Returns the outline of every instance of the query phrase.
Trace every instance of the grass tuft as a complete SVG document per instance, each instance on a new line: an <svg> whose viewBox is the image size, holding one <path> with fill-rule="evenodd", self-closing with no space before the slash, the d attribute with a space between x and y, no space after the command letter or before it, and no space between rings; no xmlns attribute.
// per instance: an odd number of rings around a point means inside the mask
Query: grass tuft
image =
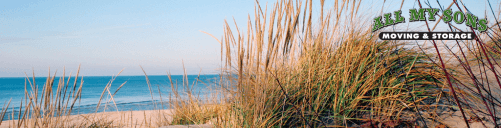
<svg viewBox="0 0 501 128"><path fill-rule="evenodd" d="M269 127L273 126L294 127L314 127L353 126L366 123L385 124L393 124L397 126L403 122L415 123L422 111L432 103L441 101L442 89L446 87L443 81L445 75L435 64L429 61L427 57L432 56L413 49L409 49L405 42L391 41L379 41L370 30L367 23L359 22L357 12L360 2L354 1L336 2L332 10L324 13L323 1L320 2L320 14L313 14L312 1L297 2L288 0L283 0L274 4L270 11L264 11L257 2L254 20L249 19L247 26L247 33L240 32L239 27L235 27L238 32L235 34L226 21L224 35L221 41L222 47L224 68L222 72L224 77L229 80L229 85L222 85L232 97L230 112L224 116L233 118L222 127ZM348 29L341 24L349 24ZM343 11L349 12L343 16Z"/></svg>

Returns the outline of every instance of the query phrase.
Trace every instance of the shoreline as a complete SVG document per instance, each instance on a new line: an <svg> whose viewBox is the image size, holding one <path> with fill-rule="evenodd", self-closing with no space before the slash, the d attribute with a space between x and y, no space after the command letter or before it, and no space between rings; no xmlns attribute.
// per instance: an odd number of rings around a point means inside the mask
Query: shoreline
<svg viewBox="0 0 501 128"><path fill-rule="evenodd" d="M56 121L59 120L63 120L65 125L72 126L76 125L76 126L95 123L108 123L112 126L129 127L145 127L158 126L156 127L169 126L165 123L170 123L172 120L173 109L165 109L161 110L151 110L129 111L120 111L104 112L88 114L82 114L66 116L52 118ZM7 120L2 122L0 128L8 128L14 126L18 124L18 120Z"/></svg>

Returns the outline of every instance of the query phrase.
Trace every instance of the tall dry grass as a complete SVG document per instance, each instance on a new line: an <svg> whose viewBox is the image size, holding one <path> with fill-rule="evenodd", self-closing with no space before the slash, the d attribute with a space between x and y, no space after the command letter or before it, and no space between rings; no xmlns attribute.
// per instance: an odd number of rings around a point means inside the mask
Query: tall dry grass
<svg viewBox="0 0 501 128"><path fill-rule="evenodd" d="M4 118L6 113L7 113L7 111L12 100L11 98L6 105L5 102L3 107L2 105L2 110L0 112L0 125L1 125Z"/></svg>
<svg viewBox="0 0 501 128"><path fill-rule="evenodd" d="M226 104L220 100L218 95L221 94L216 88L210 88L216 83L205 83L204 80L200 80L200 73L194 80L189 80L185 69L183 66L184 73L182 81L174 81L169 72L168 72L167 76L169 80L170 89L172 93L169 94L168 103L168 108L172 109L172 113L166 114L162 114L158 115L159 120L160 121L156 122L157 126L177 125L205 124L212 124L219 123L216 121L221 121L220 116L227 112L228 108L227 104ZM200 95L195 91L194 85L202 84L206 86L203 90L208 90L211 92L207 95ZM162 93L160 86L157 86L159 91L158 91L160 98L160 102L164 103L161 97ZM149 83L148 77L145 72L144 72L147 79L147 83ZM191 81L194 83L188 83Z"/></svg>
<svg viewBox="0 0 501 128"><path fill-rule="evenodd" d="M334 7L327 11L324 7L324 0L320 1L320 14L313 14L312 0L304 1L281 0L274 4L270 11L256 4L254 20L248 20L246 34L235 24L237 32L233 32L229 24L225 22L225 32L220 42L222 49L224 67L222 71L224 77L229 80L229 84L221 85L228 90L232 99L230 113L224 115L227 121L220 125L227 127L270 127L274 126L289 127L316 127L349 126L355 124L384 125L393 126L412 125L418 118L423 107L434 102L441 102L444 85L444 73L426 58L433 55L424 54L420 51L406 48L406 42L384 41L379 41L370 30L370 23L361 22L359 11L360 1L336 1Z"/></svg>
<svg viewBox="0 0 501 128"><path fill-rule="evenodd" d="M408 42L378 41L369 30L370 27L362 15L358 14L361 1L335 1L334 7L327 11L324 7L324 1L320 0L320 6L312 6L312 1L297 1L283 0L273 4L271 11L256 4L253 20L249 17L246 33L237 26L233 29L225 22L225 32L220 40L223 66L222 74L229 81L222 85L230 96L230 113L223 115L227 120L220 126L239 127L249 127L296 126L305 127L346 126L352 124L361 124L368 127L381 126L389 126L418 125L427 127L427 120L433 120L443 124L443 105L459 112L465 127L469 127L473 123L480 122L483 127L498 127L500 116L499 109L501 105L499 91L501 90L499 58L500 50L499 37L501 28L499 22L489 1L490 10L496 22L484 33L479 33L470 28L462 30L452 24L447 24L450 31L473 31L476 35L475 41L454 41L453 45L431 39L432 47L424 48L417 43L418 48L410 48L416 44ZM453 7L465 13L468 8L462 2L452 1L447 9ZM433 31L437 24L432 28L425 20L427 30ZM423 8L421 0L416 0L418 7ZM318 13L313 13L314 7L319 7ZM437 1L439 5L444 4Z"/></svg>
<svg viewBox="0 0 501 128"><path fill-rule="evenodd" d="M193 85L185 82L189 81L186 73L183 77L183 84L181 84L185 91L184 95L178 92L179 83L173 82L170 74L168 74L169 80L173 94L171 94L169 102L169 108L173 108L174 111L172 117L172 121L170 121L169 125L197 124L204 124L208 123L216 118L227 110L225 104L217 104L213 99L218 97L213 97L203 96L209 99L203 100L197 95L193 91L193 86L199 83L194 81ZM195 81L199 81L197 77Z"/></svg>
<svg viewBox="0 0 501 128"><path fill-rule="evenodd" d="M41 87L36 83L34 73L32 79L31 81L27 75L25 80L26 80L28 84L25 84L25 95L23 99L19 108L19 112L17 116L18 121L12 126L17 127L50 127L67 126L68 119L63 117L70 115L74 107L81 95L83 80L80 80L80 87L77 82L80 69L79 68L74 78L73 84L70 84L71 73L66 82L65 76L65 72L63 70L63 77L60 77L55 91L53 87L55 82L54 81L57 71L52 75L50 75L50 70L46 81Z"/></svg>
<svg viewBox="0 0 501 128"><path fill-rule="evenodd" d="M79 79L80 65L73 79L71 79L72 75L71 72L67 78L64 70L61 77L59 77L59 81L55 81L57 70L52 76L50 73L50 68L46 81L41 85L36 83L34 73L31 79L26 74L25 83L25 95L22 100L16 114L13 108L12 110L9 121L3 122L8 124L0 124L3 126L7 125L10 127L18 128L25 127L41 127L45 128L62 127L103 127L122 126L122 124L117 125L111 120L101 118L92 114L77 116L72 116L73 112L78 104L81 98L83 83L84 81L82 76L79 81ZM116 107L113 97L117 92L125 83L120 86L112 95L110 91L110 87L115 77L104 87L103 93L96 108L96 113L106 91L110 100L105 101L105 106L109 106L109 102L113 102ZM0 121L2 121L5 114L9 108L10 101L2 110Z"/></svg>

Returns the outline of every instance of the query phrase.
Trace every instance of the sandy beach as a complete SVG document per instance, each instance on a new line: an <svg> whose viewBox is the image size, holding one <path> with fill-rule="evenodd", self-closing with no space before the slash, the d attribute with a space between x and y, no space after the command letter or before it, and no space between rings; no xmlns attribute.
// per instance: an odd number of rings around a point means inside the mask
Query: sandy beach
<svg viewBox="0 0 501 128"><path fill-rule="evenodd" d="M99 122L104 123L111 123L111 126L118 127L152 127L173 128L177 128L188 127L187 125L169 125L170 121L173 121L171 116L173 111L172 109L167 109L165 110L157 110L135 111L105 112L90 114L86 114L74 115L68 116L68 118L63 117L65 121L65 124L70 125L77 125L75 126L85 125L85 123ZM19 120L9 120L7 121L3 121L0 128L9 128L17 125ZM208 124L202 125L190 125L189 127L212 127L212 125Z"/></svg>
<svg viewBox="0 0 501 128"><path fill-rule="evenodd" d="M111 123L111 126L116 127L148 127L171 128L211 128L215 126L210 123L198 125L168 125L172 120L171 116L173 111L172 109L167 109L165 110L157 110L135 111L105 112L90 114L86 114L74 115L68 116L66 124L69 125L73 125L77 126L84 125L83 123L98 122L107 123L105 122ZM460 111L448 111L443 113L441 117L444 120L438 121L445 125L442 125L430 122L427 121L428 125L434 127L447 126L453 128L461 128L466 126L460 113ZM18 124L18 120L9 120L7 121L3 121L0 128L9 128ZM480 121L471 121L469 126L478 127L484 127ZM492 127L494 125L485 121L481 121L488 127ZM423 113L423 117L427 118L430 114ZM481 116L485 118L487 116Z"/></svg>

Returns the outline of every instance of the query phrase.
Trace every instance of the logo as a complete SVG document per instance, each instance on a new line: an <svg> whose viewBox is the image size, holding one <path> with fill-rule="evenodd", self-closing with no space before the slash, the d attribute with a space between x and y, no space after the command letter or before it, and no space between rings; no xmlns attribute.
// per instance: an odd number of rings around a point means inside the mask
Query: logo
<svg viewBox="0 0 501 128"><path fill-rule="evenodd" d="M473 40L475 35L474 32L381 32L378 37L383 40ZM488 29L487 24L487 19L480 19L476 16L472 14L459 11L454 12L450 9L443 11L441 19L445 24L453 22L457 24L461 24L465 23L465 25L474 29L480 32L484 32ZM382 16L375 17L373 25L372 32L374 32L382 28L394 25L401 23L405 23L406 18L402 16L402 11L398 10L393 12L394 18L391 13L386 13ZM437 20L436 16L439 11L439 8L423 8L421 9L409 9L409 22L427 21L435 21ZM428 17L425 15L428 14Z"/></svg>

